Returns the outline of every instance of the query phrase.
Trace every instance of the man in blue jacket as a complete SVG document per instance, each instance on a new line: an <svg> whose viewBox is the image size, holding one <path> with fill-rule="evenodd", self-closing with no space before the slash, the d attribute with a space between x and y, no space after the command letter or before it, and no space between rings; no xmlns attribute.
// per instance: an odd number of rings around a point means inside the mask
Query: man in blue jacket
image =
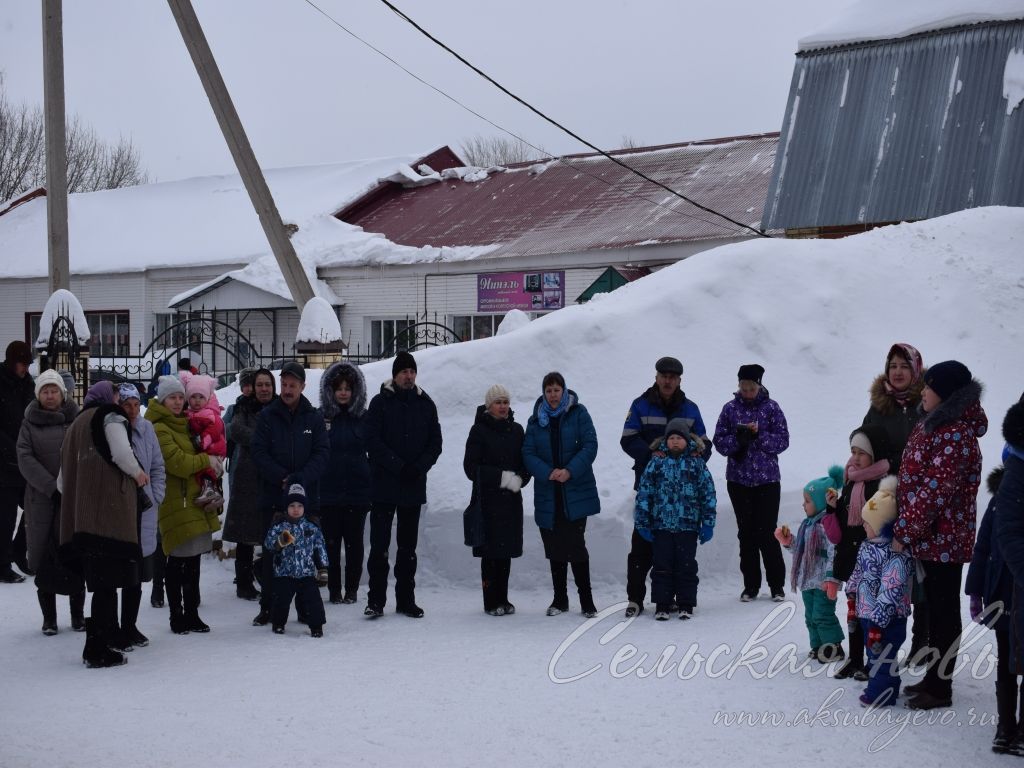
<svg viewBox="0 0 1024 768"><path fill-rule="evenodd" d="M708 437L698 406L686 397L681 389L682 363L674 357L662 357L655 363L656 375L655 383L633 401L627 414L620 442L621 447L634 461L634 489L638 488L641 476L653 454L651 444L663 436L668 422L674 419L682 419L693 435L700 437L705 447L701 457L706 463L712 452L712 442ZM631 539L631 550L627 558L627 597L629 602L625 617L632 617L642 613L647 590L646 582L653 563L653 545L634 528Z"/></svg>
<svg viewBox="0 0 1024 768"><path fill-rule="evenodd" d="M426 475L442 453L442 438L436 406L428 395L416 384L417 366L413 355L403 350L394 358L392 380L385 383L369 405L365 422L365 433L372 476L373 503L371 508L370 549L367 565L369 580L368 604L363 614L372 619L380 617L385 606L389 565L388 560L393 522L397 516L395 578L396 611L412 618L421 618L425 612L415 603L415 575L417 564L418 527L421 505L426 502Z"/></svg>
<svg viewBox="0 0 1024 768"><path fill-rule="evenodd" d="M323 418L302 393L305 387L305 371L299 363L290 360L281 368L280 395L260 411L250 445L251 454L260 476L259 504L264 533L270 528L275 512L282 511L281 503L284 491L294 484L303 486L306 493L306 515L316 515L319 510L319 481L327 467L330 449ZM265 555L262 559L263 587L260 602L260 612L253 621L254 627L269 624L272 604L273 558Z"/></svg>

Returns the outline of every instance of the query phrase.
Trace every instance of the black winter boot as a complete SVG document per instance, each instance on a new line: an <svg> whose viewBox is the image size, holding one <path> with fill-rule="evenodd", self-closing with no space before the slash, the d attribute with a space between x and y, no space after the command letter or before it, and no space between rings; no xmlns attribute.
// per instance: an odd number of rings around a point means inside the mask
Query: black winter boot
<svg viewBox="0 0 1024 768"><path fill-rule="evenodd" d="M184 621L189 632L206 633L210 632L210 627L203 622L197 613L200 602L199 580L200 576L200 556L197 555L184 560L182 587L182 593L184 605Z"/></svg>
<svg viewBox="0 0 1024 768"><path fill-rule="evenodd" d="M69 602L71 617L71 624L73 631L80 632L85 631L86 627L84 613L84 606L86 594L84 591L75 595L69 596Z"/></svg>
<svg viewBox="0 0 1024 768"><path fill-rule="evenodd" d="M1008 679L997 679L995 686L996 690L998 723L996 731L992 744L992 751L1001 754L1009 753L1012 745L1018 733L1017 718L1017 682L1015 676Z"/></svg>
<svg viewBox="0 0 1024 768"><path fill-rule="evenodd" d="M568 611L569 607L567 589L568 567L568 563L561 561L550 561L550 567L552 579L553 591L553 600L546 612L548 616L554 616Z"/></svg>
<svg viewBox="0 0 1024 768"><path fill-rule="evenodd" d="M84 664L89 668L101 668L122 665L126 663L124 655L109 648L103 633L99 631L92 617L86 619L86 641L82 656Z"/></svg>
<svg viewBox="0 0 1024 768"><path fill-rule="evenodd" d="M137 625L138 615L142 597L142 586L134 586L121 589L121 631L125 641L136 647L146 647L149 643L148 638L138 630Z"/></svg>
<svg viewBox="0 0 1024 768"><path fill-rule="evenodd" d="M170 556L167 560L165 575L165 583L169 613L169 618L171 631L176 634L188 634L189 630L184 618L182 591L182 569L183 559Z"/></svg>
<svg viewBox="0 0 1024 768"><path fill-rule="evenodd" d="M574 562L571 564L574 580L576 584L581 606L581 611L585 617L590 618L596 616L598 612L593 600L589 566L589 560Z"/></svg>
<svg viewBox="0 0 1024 768"><path fill-rule="evenodd" d="M237 549L236 552L235 573L236 583L236 596L241 599L252 601L258 600L261 594L256 588L254 584L254 577L251 559L251 548L249 554L249 558L237 558Z"/></svg>
<svg viewBox="0 0 1024 768"><path fill-rule="evenodd" d="M47 592L37 589L37 594L38 600L43 616L42 633L47 636L52 636L58 633L56 609L56 595L51 592Z"/></svg>

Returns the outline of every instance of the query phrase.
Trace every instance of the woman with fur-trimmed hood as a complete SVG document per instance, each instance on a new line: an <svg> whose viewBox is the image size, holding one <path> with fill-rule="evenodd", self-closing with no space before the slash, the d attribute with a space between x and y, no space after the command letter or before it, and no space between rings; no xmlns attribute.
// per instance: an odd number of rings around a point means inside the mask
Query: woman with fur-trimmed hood
<svg viewBox="0 0 1024 768"><path fill-rule="evenodd" d="M345 362L339 362L330 366L321 379L320 412L324 419L330 445L330 459L320 484L321 518L327 546L329 599L331 603L355 604L363 569L365 523L371 500L371 475L367 452L364 419L367 407L366 381L358 366ZM344 593L342 593L341 562L342 543L345 553Z"/></svg>
<svg viewBox="0 0 1024 768"><path fill-rule="evenodd" d="M883 427L894 450L896 464L891 469L894 474L897 470L899 458L914 427L923 414L918 410L924 385L923 376L925 371L921 354L914 346L904 343L897 343L892 345L886 357L885 370L875 378L870 388L870 407L862 422L862 426L875 425Z"/></svg>

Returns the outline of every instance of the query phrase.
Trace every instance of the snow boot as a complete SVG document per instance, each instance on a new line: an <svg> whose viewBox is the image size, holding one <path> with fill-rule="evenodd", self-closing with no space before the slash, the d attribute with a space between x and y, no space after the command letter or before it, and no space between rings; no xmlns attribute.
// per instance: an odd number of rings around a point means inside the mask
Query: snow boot
<svg viewBox="0 0 1024 768"><path fill-rule="evenodd" d="M568 569L568 563L559 561L550 561L550 569L552 578L553 592L553 600L546 613L547 616L554 616L568 611L569 605L567 589Z"/></svg>
<svg viewBox="0 0 1024 768"><path fill-rule="evenodd" d="M56 600L56 595L51 592L47 592L37 589L37 594L38 600L43 616L42 633L47 636L52 636L58 634Z"/></svg>
<svg viewBox="0 0 1024 768"><path fill-rule="evenodd" d="M184 559L182 589L184 621L185 625L189 632L202 633L210 633L210 627L202 621L198 614L198 609L200 602L199 580L200 576L200 555Z"/></svg>
<svg viewBox="0 0 1024 768"><path fill-rule="evenodd" d="M1015 676L1008 679L997 679L995 684L996 692L998 721L995 735L992 744L992 752L1000 754L1009 754L1018 732L1017 719L1017 682Z"/></svg>
<svg viewBox="0 0 1024 768"><path fill-rule="evenodd" d="M240 599L251 601L259 600L260 593L256 588L254 584L254 576L251 562L236 559L235 566L236 590L236 596Z"/></svg>
<svg viewBox="0 0 1024 768"><path fill-rule="evenodd" d="M148 638L137 629L137 620L142 597L142 587L139 585L134 587L126 587L121 590L121 633L125 641L134 647L146 647L149 642Z"/></svg>
<svg viewBox="0 0 1024 768"><path fill-rule="evenodd" d="M183 562L181 558L168 557L165 575L165 583L170 625L171 631L176 634L189 634L189 629L184 617L182 591L182 566Z"/></svg>
<svg viewBox="0 0 1024 768"><path fill-rule="evenodd" d="M571 564L574 580L576 584L581 606L581 611L584 616L588 618L596 616L598 612L593 600L589 564L589 560L574 562Z"/></svg>
<svg viewBox="0 0 1024 768"><path fill-rule="evenodd" d="M73 631L80 632L85 631L86 627L84 613L84 606L86 594L83 591L75 595L70 595L69 600L71 619L71 624Z"/></svg>
<svg viewBox="0 0 1024 768"><path fill-rule="evenodd" d="M86 640L82 656L84 664L89 668L101 668L121 665L127 663L124 655L109 648L106 640L92 617L88 617L86 621Z"/></svg>

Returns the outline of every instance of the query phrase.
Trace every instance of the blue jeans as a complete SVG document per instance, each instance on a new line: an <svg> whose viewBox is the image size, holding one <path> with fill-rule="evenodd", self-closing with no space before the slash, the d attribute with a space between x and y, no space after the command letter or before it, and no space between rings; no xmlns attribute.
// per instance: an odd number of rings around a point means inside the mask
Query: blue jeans
<svg viewBox="0 0 1024 768"><path fill-rule="evenodd" d="M653 554L652 596L657 605L666 606L674 602L681 608L692 610L696 603L698 582L698 565L695 558L698 536L696 531L673 532L654 529Z"/></svg>
<svg viewBox="0 0 1024 768"><path fill-rule="evenodd" d="M869 680L865 692L869 700L881 704L892 705L899 694L901 681L897 657L897 652L906 639L907 625L907 618L893 618L887 627L881 629L882 635L879 649L872 648L867 640L869 630L875 625L868 619L860 618L860 623L865 639Z"/></svg>

